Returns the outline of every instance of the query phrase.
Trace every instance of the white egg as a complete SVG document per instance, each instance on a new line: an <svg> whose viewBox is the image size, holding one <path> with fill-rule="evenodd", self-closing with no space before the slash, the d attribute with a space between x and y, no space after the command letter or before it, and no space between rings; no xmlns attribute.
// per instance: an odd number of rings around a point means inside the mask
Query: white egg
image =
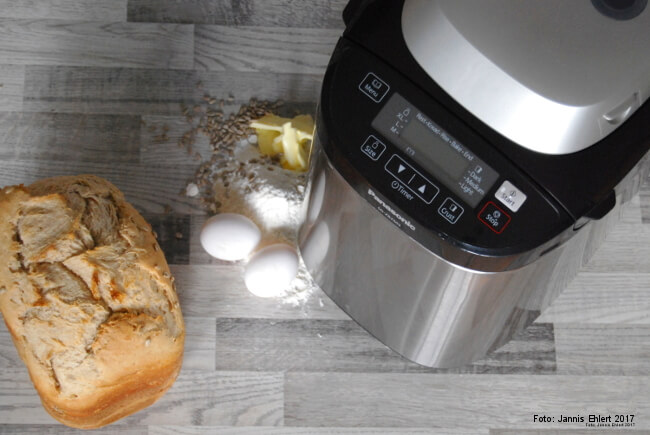
<svg viewBox="0 0 650 435"><path fill-rule="evenodd" d="M261 232L255 223L243 215L231 213L223 213L212 217L207 220L202 229L200 236L200 242L205 251L215 258L227 261L237 261L246 258L256 247L259 243L261 238Z"/></svg>
<svg viewBox="0 0 650 435"><path fill-rule="evenodd" d="M298 257L294 247L284 244L275 244L267 247L254 254L246 267L245 274L245 283L249 291L253 294L260 297L271 297L278 296L289 287L292 281L296 277L298 270Z"/></svg>

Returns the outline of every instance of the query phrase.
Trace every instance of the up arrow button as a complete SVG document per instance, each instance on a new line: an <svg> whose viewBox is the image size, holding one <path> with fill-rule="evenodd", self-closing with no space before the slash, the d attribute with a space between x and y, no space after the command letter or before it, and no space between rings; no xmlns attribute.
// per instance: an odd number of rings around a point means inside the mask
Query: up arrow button
<svg viewBox="0 0 650 435"><path fill-rule="evenodd" d="M425 193L426 189L426 185L422 185L418 190L423 194Z"/></svg>

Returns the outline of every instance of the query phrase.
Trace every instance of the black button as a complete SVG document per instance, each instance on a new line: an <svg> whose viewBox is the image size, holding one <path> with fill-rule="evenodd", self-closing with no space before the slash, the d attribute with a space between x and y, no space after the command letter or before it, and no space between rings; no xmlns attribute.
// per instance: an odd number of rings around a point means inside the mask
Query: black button
<svg viewBox="0 0 650 435"><path fill-rule="evenodd" d="M405 184L407 184L414 178L416 174L414 170L406 163L401 159L394 154L384 168L392 175Z"/></svg>
<svg viewBox="0 0 650 435"><path fill-rule="evenodd" d="M437 195L439 191L439 189L431 183L418 174L416 174L409 183L408 185L422 200L428 204L430 204Z"/></svg>
<svg viewBox="0 0 650 435"><path fill-rule="evenodd" d="M438 210L439 214L452 224L455 224L463 213L464 209L456 202L450 198L447 198L443 203Z"/></svg>
<svg viewBox="0 0 650 435"><path fill-rule="evenodd" d="M359 85L359 89L365 94L372 100L377 103L381 102L388 92L390 88L386 83L373 73L368 73L364 79Z"/></svg>
<svg viewBox="0 0 650 435"><path fill-rule="evenodd" d="M378 160L386 149L386 145L383 143L373 135L370 135L366 140L362 146L361 151L368 156L371 160L376 161Z"/></svg>
<svg viewBox="0 0 650 435"><path fill-rule="evenodd" d="M511 217L494 203L490 201L484 207L479 214L478 218L493 231L498 234L502 233L511 221Z"/></svg>

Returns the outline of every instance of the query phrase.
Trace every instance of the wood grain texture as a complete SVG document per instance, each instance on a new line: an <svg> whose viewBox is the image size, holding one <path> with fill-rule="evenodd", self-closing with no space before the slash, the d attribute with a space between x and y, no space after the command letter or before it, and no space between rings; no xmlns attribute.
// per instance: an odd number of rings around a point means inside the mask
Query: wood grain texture
<svg viewBox="0 0 650 435"><path fill-rule="evenodd" d="M297 373L286 373L285 402L285 425L290 426L431 427L444 427L452 423L454 427L477 428L505 427L534 428L540 423L533 423L533 414L558 415L574 415L587 412L606 415L614 410L648 416L650 405L646 399L650 381L648 377L626 377L532 376L468 375ZM555 423L544 424L545 428L576 429L584 426ZM644 419L636 424L637 429L650 429L650 420Z"/></svg>
<svg viewBox="0 0 650 435"><path fill-rule="evenodd" d="M140 140L142 144L142 151L140 155L140 162L149 165L172 165L178 163L185 164L189 161L196 161L198 167L199 161L208 160L212 153L212 148L208 137L200 133L195 135L191 147L179 147L179 140L194 127L184 116L173 116L151 115L142 118L143 122L141 132ZM194 160L196 152L201 156L201 160Z"/></svg>
<svg viewBox="0 0 650 435"><path fill-rule="evenodd" d="M642 222L645 224L650 224L650 183L647 183L643 190L640 193L640 195L642 206L641 210L642 214Z"/></svg>
<svg viewBox="0 0 650 435"><path fill-rule="evenodd" d="M195 40L195 68L202 70L225 71L231 70L240 71L257 71L275 73L323 74L328 63L335 44L341 34L340 30L264 27L233 27L217 25L196 25Z"/></svg>
<svg viewBox="0 0 650 435"><path fill-rule="evenodd" d="M0 424L7 424L38 425L40 424L53 425L58 425L58 422L51 417L44 409L29 377L26 367L24 366L13 368L3 368L0 372Z"/></svg>
<svg viewBox="0 0 650 435"><path fill-rule="evenodd" d="M148 425L211 426L278 426L283 424L284 414L284 404L283 377L282 373L213 372L183 369L179 377L173 386L157 403L143 411L118 422L120 426Z"/></svg>
<svg viewBox="0 0 650 435"><path fill-rule="evenodd" d="M528 430L524 429L492 429L489 431L489 435L595 435L617 435L623 432L628 433L630 432L637 435L645 435L650 434L650 431L638 430L627 430L618 428L612 429L592 428L590 429L584 429L564 430L560 429L556 430L548 429L538 429L536 430L532 429Z"/></svg>
<svg viewBox="0 0 650 435"><path fill-rule="evenodd" d="M173 213L161 214L142 213L143 216L151 226L156 235L157 240L167 260L168 264L189 264L190 215L172 214Z"/></svg>
<svg viewBox="0 0 650 435"><path fill-rule="evenodd" d="M23 0L19 1L5 0L0 0L0 17L6 18L47 19L81 20L84 21L92 20L111 21L126 21L128 0L110 0L110 2L103 0Z"/></svg>
<svg viewBox="0 0 650 435"><path fill-rule="evenodd" d="M633 376L646 376L650 374L650 325L574 324L558 324L555 329L557 360L558 373L574 375L610 375Z"/></svg>
<svg viewBox="0 0 650 435"><path fill-rule="evenodd" d="M34 161L73 160L81 162L100 162L111 161L117 163L137 163L140 159L140 117L136 116L35 113L0 112L0 141L4 145L0 149L0 160L30 160Z"/></svg>
<svg viewBox="0 0 650 435"><path fill-rule="evenodd" d="M427 428L348 428L338 427L322 428L306 427L302 428L292 427L207 427L149 426L149 435L207 435L211 434L226 435L343 435L401 435L405 434L422 435L488 435L488 430L435 428L437 429Z"/></svg>
<svg viewBox="0 0 650 435"><path fill-rule="evenodd" d="M602 323L615 324L637 324L646 325L650 323L650 273L644 273L616 272L612 273L600 272L581 272L546 310L539 317L538 322L596 324Z"/></svg>
<svg viewBox="0 0 650 435"><path fill-rule="evenodd" d="M17 352L13 343L10 332L8 330L4 321L0 315L0 370L3 370L7 368L14 368L25 367Z"/></svg>
<svg viewBox="0 0 650 435"><path fill-rule="evenodd" d="M184 368L171 389L155 404L136 414L114 423L112 427L116 432L122 428L153 424L174 425L276 426L283 423L283 375L271 373L253 373L237 372L219 373L200 370L190 370ZM25 368L0 370L0 420L4 424L56 424L55 420L43 409Z"/></svg>
<svg viewBox="0 0 650 435"><path fill-rule="evenodd" d="M216 347L217 340L216 333L216 322L214 318L207 318L187 317L184 318L186 330L185 347L183 361L183 370L198 370L215 371Z"/></svg>
<svg viewBox="0 0 650 435"><path fill-rule="evenodd" d="M9 63L23 65L54 65L152 68L191 69L193 63L192 50L194 39L193 25L148 23L137 24L90 21L86 22L45 19L28 20L0 18L0 63Z"/></svg>
<svg viewBox="0 0 650 435"><path fill-rule="evenodd" d="M178 194L193 174L195 169L195 165L157 166L149 166L134 164L124 164L116 165L111 162L45 161L21 160L12 160L3 163L0 173L0 186L5 186L23 183L28 184L42 178L61 175L72 175L88 173L94 174L108 179L125 193L127 200L133 204L139 212L161 214L170 211L182 214L204 213L197 202Z"/></svg>
<svg viewBox="0 0 650 435"><path fill-rule="evenodd" d="M190 8L187 3L182 3L172 0L130 0L128 6L128 20L136 22L162 22L208 24L291 27L326 28L332 28L343 29L342 12L348 0L310 0L307 8L295 8L295 0L192 0Z"/></svg>
<svg viewBox="0 0 650 435"><path fill-rule="evenodd" d="M37 435L41 435L45 434L52 435L79 435L85 433L90 433L100 435L111 435L115 434L126 435L148 435L148 426L139 426L119 428L112 426L92 430L92 432L75 429L58 424L26 425L28 424L8 424L6 425L0 424L0 434L13 435L28 435L32 434Z"/></svg>
<svg viewBox="0 0 650 435"><path fill-rule="evenodd" d="M155 115L182 116L181 104L190 106L203 103L203 97L207 94L219 99L226 99L230 96L234 97L233 104L243 104L254 98L262 100L281 100L299 102L316 102L320 91L321 76L317 75L228 72L205 72L170 70L52 66L27 66L25 73L25 88L24 111L51 112Z"/></svg>
<svg viewBox="0 0 650 435"><path fill-rule="evenodd" d="M454 369L429 369L410 362L385 346L351 320L269 320L232 318L228 319L217 319L217 355L217 370L274 370L308 372L363 372L494 373L553 373L555 369L555 357L552 328L548 330L544 325L534 325L525 333L484 359L468 366Z"/></svg>
<svg viewBox="0 0 650 435"><path fill-rule="evenodd" d="M304 301L298 302L298 297L288 301L281 298L261 298L254 296L247 290L243 281L243 267L239 265L233 265L185 266L178 265L170 267L176 280L176 284L183 312L186 316L205 317L232 317L278 319L300 319L304 318L319 319L350 319L347 315L341 310L319 289L309 289L308 294L303 297Z"/></svg>
<svg viewBox="0 0 650 435"><path fill-rule="evenodd" d="M0 65L0 111L18 111L22 110L23 102L24 78L25 72L25 67L22 65Z"/></svg>
<svg viewBox="0 0 650 435"><path fill-rule="evenodd" d="M606 241L595 254L591 261L581 269L582 271L597 272L595 271L608 272L617 272L642 273L650 271L650 225L639 223L635 224L621 223L612 230L606 239ZM632 245L635 249L629 249Z"/></svg>

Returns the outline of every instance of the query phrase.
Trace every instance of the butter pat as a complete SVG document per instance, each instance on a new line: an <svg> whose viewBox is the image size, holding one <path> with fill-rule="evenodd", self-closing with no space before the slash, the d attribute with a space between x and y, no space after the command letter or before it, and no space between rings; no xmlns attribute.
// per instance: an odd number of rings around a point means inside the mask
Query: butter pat
<svg viewBox="0 0 650 435"><path fill-rule="evenodd" d="M292 119L280 117L272 114L267 114L262 118L251 122L251 127L256 130L260 152L265 155L273 156L281 155L281 162L284 168L299 171L307 171L308 163L309 148L313 139L314 123L313 118L309 115L299 115Z"/></svg>

